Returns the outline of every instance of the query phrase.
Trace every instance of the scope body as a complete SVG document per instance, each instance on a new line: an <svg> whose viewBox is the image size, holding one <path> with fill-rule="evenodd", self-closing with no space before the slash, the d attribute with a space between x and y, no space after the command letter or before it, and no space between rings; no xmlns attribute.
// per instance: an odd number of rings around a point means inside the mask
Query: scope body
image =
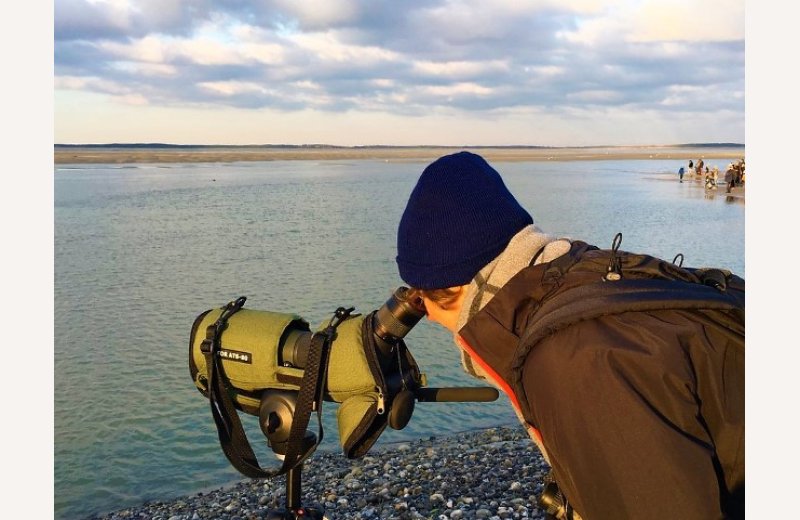
<svg viewBox="0 0 800 520"><path fill-rule="evenodd" d="M297 400L300 389L316 388L314 398L338 403L337 418L340 443L347 458L358 458L366 453L387 425L396 430L404 428L410 419L416 402L469 401L494 401L499 395L495 388L430 388L403 339L425 314L423 303L405 287L399 287L379 309L362 316L350 314L352 309L339 308L329 325L311 333L307 322L298 315L242 308L246 298L242 297L220 309L209 309L196 318L190 334L189 357L190 374L198 390L209 399L224 451L236 468L248 475L252 468L238 459L238 448L225 448L224 439L233 439L232 433L221 431L235 426L238 421L236 410L258 417L261 428L276 454L285 453L292 424L298 424L297 416L308 418L308 399ZM309 359L312 341L323 341L318 364ZM306 437L301 451L313 450L317 442L312 435ZM321 371L315 376L307 369L317 365Z"/></svg>

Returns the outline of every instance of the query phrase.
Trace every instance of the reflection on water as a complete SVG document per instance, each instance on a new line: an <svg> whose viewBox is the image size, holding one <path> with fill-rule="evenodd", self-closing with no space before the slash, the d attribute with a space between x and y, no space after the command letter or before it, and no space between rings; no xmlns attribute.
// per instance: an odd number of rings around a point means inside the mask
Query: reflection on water
<svg viewBox="0 0 800 520"><path fill-rule="evenodd" d="M394 261L396 227L408 196L425 163L279 161L266 163L101 166L58 168L55 172L55 503L57 518L75 518L219 485L240 478L221 453L207 402L191 383L187 362L189 329L196 314L246 294L249 308L297 313L316 325L340 305L352 305L363 313L379 307L400 283ZM683 252L687 266L721 266L744 276L744 204L720 193L707 197L701 189L662 173L676 171L674 161L584 161L571 163L497 163L510 189L545 231L608 247L617 231L624 234L622 249L652 253L670 259ZM515 422L505 396L496 403L418 404L408 427L401 431L387 430L378 444ZM424 320L406 338L431 386L464 386L478 383L462 372L457 352L448 333ZM334 403L326 404L324 418L326 433L322 450L339 450ZM273 458L252 416L243 419L263 465Z"/></svg>
<svg viewBox="0 0 800 520"><path fill-rule="evenodd" d="M718 198L723 199L726 203L735 204L745 204L744 190L741 188L735 188L733 192L729 193L722 189L713 190L705 189L704 192L704 198L708 200L714 200Z"/></svg>

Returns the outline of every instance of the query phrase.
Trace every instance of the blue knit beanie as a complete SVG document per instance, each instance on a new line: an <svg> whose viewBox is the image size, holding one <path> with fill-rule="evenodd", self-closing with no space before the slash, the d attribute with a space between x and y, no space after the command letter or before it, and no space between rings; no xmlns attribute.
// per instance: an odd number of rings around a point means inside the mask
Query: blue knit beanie
<svg viewBox="0 0 800 520"><path fill-rule="evenodd" d="M503 251L512 237L524 227L533 223L531 215L523 209L506 187L498 173L480 156L466 151L438 158L424 170L411 194L399 225L396 258L401 279L412 287L423 289L435 289L466 285L487 264Z"/></svg>

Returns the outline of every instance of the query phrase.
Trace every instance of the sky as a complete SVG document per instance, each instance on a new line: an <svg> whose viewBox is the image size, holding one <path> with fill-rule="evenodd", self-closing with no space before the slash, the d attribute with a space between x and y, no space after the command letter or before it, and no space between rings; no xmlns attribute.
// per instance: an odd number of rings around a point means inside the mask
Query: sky
<svg viewBox="0 0 800 520"><path fill-rule="evenodd" d="M490 0L325 0L54 0L54 141L60 143L160 142L182 144L481 145L595 146L745 141L745 0Z"/></svg>

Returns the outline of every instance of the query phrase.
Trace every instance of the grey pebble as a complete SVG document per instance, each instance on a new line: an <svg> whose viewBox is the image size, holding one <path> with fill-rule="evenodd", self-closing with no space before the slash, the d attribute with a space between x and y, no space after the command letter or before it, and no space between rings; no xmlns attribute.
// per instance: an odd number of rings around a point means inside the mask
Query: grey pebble
<svg viewBox="0 0 800 520"><path fill-rule="evenodd" d="M545 514L536 506L536 494L542 490L542 479L550 469L521 427L503 427L385 445L376 444L367 456L352 460L337 452L317 452L304 463L301 485L303 507L324 508L326 517L331 520L426 519L480 520L542 518ZM85 520L129 520L133 519L188 520L224 519L260 520L265 518L271 509L283 508L285 500L285 477L263 480L243 480L231 486L164 501L155 501L109 513L95 515Z"/></svg>

